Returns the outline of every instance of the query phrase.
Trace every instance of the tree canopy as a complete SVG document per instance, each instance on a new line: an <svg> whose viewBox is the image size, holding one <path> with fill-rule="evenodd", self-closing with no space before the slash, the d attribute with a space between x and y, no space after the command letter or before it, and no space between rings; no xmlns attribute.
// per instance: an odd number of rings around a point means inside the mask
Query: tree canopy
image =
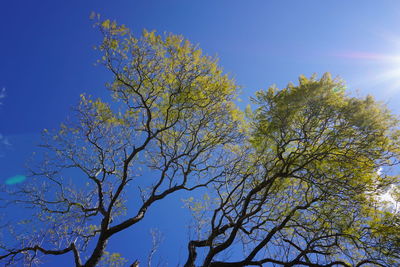
<svg viewBox="0 0 400 267"><path fill-rule="evenodd" d="M390 169L398 163L400 149L399 124L395 116L370 96L361 99L347 95L343 82L325 74L321 78L300 76L298 85L290 84L284 89L271 88L257 92L253 100L254 110L240 111L235 102L239 87L220 68L216 59L202 54L200 49L181 36L144 31L139 38L123 25L106 20L96 24L103 35L103 42L96 48L103 54L99 62L109 70L113 78L107 87L111 97L106 100L82 94L73 119L62 124L58 130L44 130L43 152L31 166L32 176L24 184L8 192L7 205L25 205L38 215L23 220L18 229L3 226L4 240L14 238L15 244L1 243L0 260L12 265L20 261L30 264L38 263L40 255L57 255L72 253L76 266L121 266L127 262L119 254L106 252L107 243L114 235L131 227L143 219L152 205L177 192L206 188L207 194L202 198L191 197L186 202L196 221L196 238L189 241L185 266L261 266L271 264L278 266L393 266L400 263L400 214L386 205L379 197L389 190L399 202L398 178ZM138 255L129 255L132 262Z"/></svg>
<svg viewBox="0 0 400 267"><path fill-rule="evenodd" d="M206 248L201 266L245 266L269 264L284 266L393 266L399 263L400 251L400 215L383 208L378 196L394 183L398 183L398 176L383 175L377 171L397 164L399 152L399 132L397 119L380 104L374 101L371 96L361 99L346 96L343 84L326 74L321 79L300 77L298 86L291 84L281 90L273 87L257 93L253 102L258 106L250 117L250 133L239 154L246 151L241 162L230 170L226 183L215 186L217 197L210 201L208 211L192 209L196 212L202 212L207 221L202 223L200 238L189 243L189 256L186 266L195 266L196 250ZM242 252L236 252L233 260L224 260L223 254L240 243Z"/></svg>

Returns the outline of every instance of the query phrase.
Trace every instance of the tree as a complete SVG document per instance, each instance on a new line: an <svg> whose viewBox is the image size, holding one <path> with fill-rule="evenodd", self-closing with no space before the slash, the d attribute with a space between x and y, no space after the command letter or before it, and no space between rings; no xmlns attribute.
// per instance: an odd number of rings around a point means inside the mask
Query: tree
<svg viewBox="0 0 400 267"><path fill-rule="evenodd" d="M32 166L32 178L18 189L10 192L8 204L24 204L36 215L20 222L19 226L31 229L30 234L11 227L9 232L16 240L15 244L1 244L2 251L0 259L9 264L22 260L29 264L37 263L40 255L73 254L76 266L121 266L127 262L119 254L106 251L108 241L114 236L141 221L153 204L179 191L191 191L204 187L208 192L200 201L192 197L185 201L195 215L197 237L189 241L186 267L253 266L273 265L278 266L394 266L400 263L400 215L384 205L379 197L391 187L394 197L400 198L396 186L400 179L390 173L390 167L398 164L400 144L398 121L386 108L369 96L361 99L346 95L343 84L326 73L321 79L300 77L298 86L290 84L282 90L273 87L265 91L259 91L254 99L255 111L247 109L245 118L234 104L238 86L218 66L215 59L202 55L201 50L180 36L170 34L163 37L147 31L138 39L124 26L105 20L97 25L105 38L98 48L104 55L100 61L114 76L108 88L112 98L108 101L82 95L74 119L61 125L58 131L45 131L43 147L47 152L38 158L39 164Z"/></svg>
<svg viewBox="0 0 400 267"><path fill-rule="evenodd" d="M219 180L229 159L225 157L224 145L238 141L241 136L238 129L241 116L234 103L238 86L218 67L217 60L201 54L201 50L180 36L170 34L163 36L157 35L153 32L144 31L141 37L137 39L125 26L106 20L97 24L104 38L98 49L104 54L100 62L113 74L113 80L108 86L112 99L109 103L83 94L74 119L61 125L57 132L45 130L43 147L46 151L39 166L32 169L32 179L22 187L10 193L9 203L20 203L32 208L37 218L22 221L27 229L32 229L31 234L10 229L17 244L3 244L0 259L9 264L22 260L30 264L38 262L39 255L58 255L72 252L76 266L96 266L103 257L107 265L124 263L119 254L106 252L107 243L115 234L133 226L144 218L148 209L155 203L180 190L191 191ZM134 213L125 214L128 201L138 208ZM83 263L82 253L88 258Z"/></svg>
<svg viewBox="0 0 400 267"><path fill-rule="evenodd" d="M196 261L201 266L214 267L231 266L397 266L400 262L400 214L391 212L379 200L379 195L399 181L398 177L380 173L381 168L385 169L399 162L399 131L397 119L382 105L374 101L371 96L361 99L346 96L342 83L326 74L321 79L300 77L298 86L290 84L281 91L273 87L257 93L254 102L258 107L250 115L250 133L245 144L231 148L244 159L226 171L226 184L213 184L216 193L210 197L208 203L199 206L195 200L190 204L195 215L201 213L201 218L206 218L199 227L198 238L188 243L189 255L185 267L195 266ZM198 259L198 250L202 256Z"/></svg>

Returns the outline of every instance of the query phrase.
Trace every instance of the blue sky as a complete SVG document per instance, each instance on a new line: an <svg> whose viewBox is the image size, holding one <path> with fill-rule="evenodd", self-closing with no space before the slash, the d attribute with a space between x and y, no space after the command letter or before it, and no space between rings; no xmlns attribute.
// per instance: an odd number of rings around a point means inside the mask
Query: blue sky
<svg viewBox="0 0 400 267"><path fill-rule="evenodd" d="M93 10L106 18L114 19L139 33L144 28L161 32L165 31L183 35L194 43L198 43L206 54L217 55L224 70L232 75L243 89L241 97L246 104L256 90L275 84L280 88L290 82L295 82L301 73L309 76L313 73L321 74L328 71L343 78L352 94L360 95L371 94L388 105L396 114L400 113L400 53L400 2L385 0L380 1L368 0L305 0L301 1L277 0L242 1L228 0L157 0L117 0L113 1L93 0L15 0L0 2L0 93L4 87L6 96L0 99L0 180L3 184L8 177L25 173L24 165L27 158L35 149L40 131L44 128L54 128L67 117L72 106L78 102L79 95L84 92L97 96L104 96L107 92L103 85L112 77L104 69L93 65L99 55L91 48L100 42L100 35L92 26L89 16ZM173 266L178 262L172 255L186 256L185 244L171 236L185 237L187 230L183 228L176 230L173 216L163 213L164 207L157 205L148 220L141 224L139 230L132 232L115 247L127 253L144 250L150 240L147 228L157 226L162 220L161 231L173 233L166 235L160 254ZM178 211L182 205L177 199L167 204L174 205Z"/></svg>

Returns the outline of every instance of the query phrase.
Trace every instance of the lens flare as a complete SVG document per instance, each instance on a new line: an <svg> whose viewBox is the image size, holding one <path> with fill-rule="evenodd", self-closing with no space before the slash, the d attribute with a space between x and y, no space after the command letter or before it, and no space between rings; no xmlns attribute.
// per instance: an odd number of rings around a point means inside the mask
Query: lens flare
<svg viewBox="0 0 400 267"><path fill-rule="evenodd" d="M366 52L351 51L353 52L338 53L335 55L341 58L350 60L354 63L356 62L360 63L362 62L364 66L369 68L368 71L353 81L354 85L365 88L378 88L385 98L390 98L394 95L400 93L400 53L387 54Z"/></svg>
<svg viewBox="0 0 400 267"><path fill-rule="evenodd" d="M21 183L25 181L26 180L26 176L22 175L16 175L12 177L11 177L7 179L6 178L5 184L8 185L12 185Z"/></svg>

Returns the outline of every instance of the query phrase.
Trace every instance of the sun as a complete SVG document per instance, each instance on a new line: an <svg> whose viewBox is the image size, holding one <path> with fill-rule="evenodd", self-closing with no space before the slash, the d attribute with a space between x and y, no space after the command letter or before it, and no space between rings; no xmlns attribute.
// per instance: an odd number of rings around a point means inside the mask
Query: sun
<svg viewBox="0 0 400 267"><path fill-rule="evenodd" d="M339 53L338 56L342 58L346 58L358 63L362 63L362 66L369 72L361 74L360 80L355 83L363 87L372 87L379 89L379 93L384 95L382 97L390 97L396 94L400 93L400 53L385 54L381 53L363 52L349 52L345 53Z"/></svg>

